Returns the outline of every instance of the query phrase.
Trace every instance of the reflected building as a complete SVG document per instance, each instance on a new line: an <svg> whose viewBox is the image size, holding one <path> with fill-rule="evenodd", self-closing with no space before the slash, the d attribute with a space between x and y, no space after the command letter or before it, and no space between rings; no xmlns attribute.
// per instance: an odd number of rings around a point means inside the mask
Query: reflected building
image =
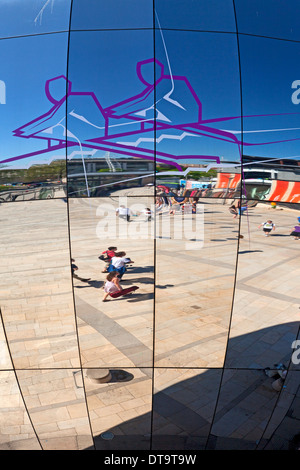
<svg viewBox="0 0 300 470"><path fill-rule="evenodd" d="M0 4L1 58L0 95L1 137L0 162L0 409L0 449L5 450L189 450L289 450L299 448L300 388L298 256L300 233L299 113L298 106L300 36L295 13L297 1L286 2L227 0L93 0L27 1L17 0Z"/></svg>
<svg viewBox="0 0 300 470"><path fill-rule="evenodd" d="M234 197L238 198L241 192L246 197L248 201L268 201L280 203L298 203L300 198L299 188L300 190L300 171L298 163L292 160L283 159L275 163L266 158L254 157L243 157L244 164L242 169L234 167L225 171L219 171L217 181L214 187L215 188L214 195L218 197L226 197L230 194Z"/></svg>
<svg viewBox="0 0 300 470"><path fill-rule="evenodd" d="M68 164L68 197L77 197L86 195L89 189L89 195L93 197L106 197L117 189L133 188L135 187L139 188L147 186L154 185L154 163L148 160L144 160L136 157L132 158L123 158L119 155L109 152L105 152L104 156L97 157L96 155L85 156L84 162L79 158L69 159Z"/></svg>

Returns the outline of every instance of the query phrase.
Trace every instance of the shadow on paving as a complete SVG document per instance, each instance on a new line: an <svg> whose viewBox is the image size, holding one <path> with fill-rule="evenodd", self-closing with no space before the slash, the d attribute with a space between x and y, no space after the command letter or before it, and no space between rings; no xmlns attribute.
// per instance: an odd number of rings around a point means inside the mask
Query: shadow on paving
<svg viewBox="0 0 300 470"><path fill-rule="evenodd" d="M127 269L128 273L147 273L154 272L154 269L153 264L152 266L138 267L132 266Z"/></svg>
<svg viewBox="0 0 300 470"><path fill-rule="evenodd" d="M148 277L137 277L139 278L131 279L122 278L122 284L126 282L126 283L131 284L137 283L148 284L154 284L154 278ZM126 277L126 272L125 275Z"/></svg>
<svg viewBox="0 0 300 470"><path fill-rule="evenodd" d="M91 280L86 282L82 285L79 285L73 286L77 289L87 288L90 287L94 288L99 289L103 287L104 283L103 281Z"/></svg>
<svg viewBox="0 0 300 470"><path fill-rule="evenodd" d="M272 386L274 378L268 377L264 371L266 367L274 368L274 364L282 363L289 369L285 383L290 383L288 378L300 373L291 362L292 349L291 344L299 335L299 322L290 322L229 339L224 371L220 368L202 369L202 373L181 381L178 373L178 382L155 393L153 397L153 413L147 413L108 429L94 437L95 450L213 450L251 450L267 448L289 450L300 444L296 438L299 431L300 409L299 382L297 383L298 395L287 387L292 398L286 405L282 414L282 399L281 406L276 408L278 400L286 391L276 392ZM281 418L276 417L276 422L270 439L264 439L264 433L275 409L275 415L281 410ZM105 386L108 394L114 390L114 383L98 384L102 394ZM289 418L288 427L280 432L285 422ZM159 379L154 378L154 387L158 386ZM157 372L159 377L163 377L161 367ZM186 373L187 369L177 368L179 372ZM239 434L243 430L245 437L241 438ZM130 369L130 373L134 374L134 369ZM191 372L197 371L191 368Z"/></svg>
<svg viewBox="0 0 300 470"><path fill-rule="evenodd" d="M245 250L243 251L239 251L238 254L244 254L258 252L263 252L263 250Z"/></svg>

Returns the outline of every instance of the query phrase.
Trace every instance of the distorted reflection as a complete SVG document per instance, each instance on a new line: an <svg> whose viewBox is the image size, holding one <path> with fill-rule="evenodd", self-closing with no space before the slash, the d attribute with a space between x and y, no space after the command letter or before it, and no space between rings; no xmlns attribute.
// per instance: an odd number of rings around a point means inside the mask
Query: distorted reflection
<svg viewBox="0 0 300 470"><path fill-rule="evenodd" d="M155 371L154 381L155 391L153 407L153 449L174 449L189 450L187 449L201 450L205 449L211 425L216 403L221 377L221 370L202 370L180 369L172 368L168 369L160 368Z"/></svg>
<svg viewBox="0 0 300 470"><path fill-rule="evenodd" d="M284 0L279 0L275 3L271 0L265 0L262 2L259 0L253 0L250 2L246 2L242 0L235 0L235 6L238 23L238 31L241 33L249 34L299 41L300 37L295 16L295 12L299 5L297 0L290 0L288 6Z"/></svg>
<svg viewBox="0 0 300 470"><path fill-rule="evenodd" d="M87 403L91 419L91 423L96 450L114 449L115 450L137 449L146 450L150 448L151 430L152 373L152 370L145 368L141 369L135 368L134 369L118 370L110 369L110 380L106 383L96 383L88 378L85 372L85 386L87 397ZM103 371L97 370L98 375Z"/></svg>
<svg viewBox="0 0 300 470"><path fill-rule="evenodd" d="M82 372L79 370L65 369L55 370L47 369L49 370L21 371L17 371L17 374L21 390L34 427L44 450L80 450L92 445L92 440L85 399L82 378Z"/></svg>
<svg viewBox="0 0 300 470"><path fill-rule="evenodd" d="M3 320L1 310L0 308L0 314L1 318L0 329L0 369L3 370L12 369L12 365L10 355L9 357L9 352L7 343L5 335L3 328Z"/></svg>
<svg viewBox="0 0 300 470"><path fill-rule="evenodd" d="M153 24L153 4L152 0L124 0L111 0L108 2L105 0L89 0L88 9L84 0L75 0L73 4L71 26L71 30L120 29L139 28L152 28Z"/></svg>
<svg viewBox="0 0 300 470"><path fill-rule="evenodd" d="M153 54L153 35L151 30L135 29L122 30L71 32L70 39L69 67L67 101L68 127L68 196L73 197L89 196L94 197L108 197L116 190L131 189L131 194L140 195L148 195L150 186L154 183L155 155L154 151L155 139L155 118L154 101L155 77L154 72L155 60L151 58ZM104 7L104 14L112 13L111 5ZM90 68L92 59L93 65L93 74L86 74L85 70ZM78 50L83 50L81 61L78 62ZM93 7L99 8L99 4L94 3ZM107 54L108 43L110 52ZM114 61L109 60L113 55ZM124 8L123 1L120 7Z"/></svg>
<svg viewBox="0 0 300 470"><path fill-rule="evenodd" d="M0 22L0 143L0 395L0 449L193 450L299 448L299 288L300 193L299 120L300 88L298 1L182 0L2 0Z"/></svg>
<svg viewBox="0 0 300 470"><path fill-rule="evenodd" d="M169 181L176 178L197 180L214 168L221 168L231 163L239 166L241 162L241 118L240 114L241 102L239 87L239 71L236 46L231 35L183 30L161 29L158 16L156 14L155 48L156 52L155 64L156 104L157 111L155 140L156 160L156 180ZM222 68L222 103L216 97L215 91L218 87L218 78L217 65ZM201 2L193 2L192 9L201 8ZM162 10L166 7L165 2L158 2ZM197 50L197 54L194 54L191 62L191 50ZM206 10L210 9L210 4Z"/></svg>
<svg viewBox="0 0 300 470"><path fill-rule="evenodd" d="M205 0L155 0L156 15L162 28L192 30L232 32L236 32L236 26L234 14L234 7L230 0L211 0L208 2Z"/></svg>
<svg viewBox="0 0 300 470"><path fill-rule="evenodd" d="M61 106L66 98L66 53L68 41L68 32L63 32L59 34L49 34L11 39L1 41L0 59L2 64L2 74L0 78L6 79L0 83L5 83L7 98L0 92L1 144L0 157L0 201L21 201L31 199L44 199L65 196L66 170L66 158L65 145L66 135L59 135L59 129L65 128L66 106ZM35 74L26 74L23 70L35 70ZM2 6L0 23L3 19L3 11L6 7ZM5 2L15 6L21 2L17 2ZM8 94L13 89L13 95Z"/></svg>
<svg viewBox="0 0 300 470"><path fill-rule="evenodd" d="M192 367L222 367L227 341L227 334L231 310L237 252L238 230L239 221L231 218L226 199L201 198L194 208L191 204L183 202L172 205L172 209L161 213L161 231L157 229L156 254L157 268L156 283L156 351L155 366Z"/></svg>
<svg viewBox="0 0 300 470"><path fill-rule="evenodd" d="M71 0L46 1L44 0L27 0L26 4L21 0L13 0L15 1L2 2L1 7L0 30L1 30L0 37L5 38L28 35L39 34L59 31L68 30L69 24L70 10Z"/></svg>
<svg viewBox="0 0 300 470"><path fill-rule="evenodd" d="M237 280L234 305L230 333L230 339L251 332L253 340L251 344L246 341L239 345L235 342L234 347L229 343L226 363L227 367L271 367L276 363L286 362L291 356L291 344L297 337L297 321L299 317L299 295L297 279L300 273L297 261L299 225L300 209L300 204L262 203L256 203L244 213L241 219L240 233L244 237L240 240L239 249L239 261L237 271ZM263 334L262 329L279 324L271 333Z"/></svg>
<svg viewBox="0 0 300 470"><path fill-rule="evenodd" d="M79 365L79 361L71 280L67 215L67 206L63 199L14 203L1 204L1 242L0 247L1 261L1 311L15 368L54 367L67 367Z"/></svg>
<svg viewBox="0 0 300 470"><path fill-rule="evenodd" d="M213 438L215 450L237 449L242 450L255 450L259 442L262 437L265 426L272 414L278 398L277 392L272 388L270 379L260 370L233 370L226 369L223 375L219 398L213 425L211 431Z"/></svg>
<svg viewBox="0 0 300 470"><path fill-rule="evenodd" d="M14 371L0 371L0 402L1 406L0 421L0 450L40 450L41 448L40 444L36 436L25 407L17 382Z"/></svg>
<svg viewBox="0 0 300 470"><path fill-rule="evenodd" d="M119 367L150 366L152 362L152 342L154 283L154 220L145 211L153 206L151 197L132 197L120 196L115 193L113 198L69 199L72 256L78 269L75 273L74 284L75 302L79 333L80 348L84 367Z"/></svg>
<svg viewBox="0 0 300 470"><path fill-rule="evenodd" d="M252 169L245 175L249 180L254 179L253 183L258 182L258 186L264 181L264 192L270 185L270 180L296 181L300 178L293 175L294 171L299 176L298 164L299 158L299 124L297 104L298 104L299 84L298 79L300 70L299 63L295 61L295 56L299 56L300 46L298 41L284 41L248 35L241 35L239 43L240 47L243 110L243 156L244 170Z"/></svg>
<svg viewBox="0 0 300 470"><path fill-rule="evenodd" d="M299 450L300 439L299 430L299 404L300 392L299 388L300 378L300 371L292 370L289 370L285 384L284 393L280 394L276 408L276 413L273 414L267 425L261 440L258 446L258 450L276 450L280 444L280 450Z"/></svg>

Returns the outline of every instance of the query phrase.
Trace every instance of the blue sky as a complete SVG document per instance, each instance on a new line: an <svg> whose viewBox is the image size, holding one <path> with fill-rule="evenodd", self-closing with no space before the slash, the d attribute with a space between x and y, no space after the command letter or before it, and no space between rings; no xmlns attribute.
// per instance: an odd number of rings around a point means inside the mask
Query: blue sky
<svg viewBox="0 0 300 470"><path fill-rule="evenodd" d="M6 83L6 105L0 105L0 155L4 158L11 157L40 149L40 144L31 139L22 139L13 136L12 131L49 109L49 102L44 92L46 78L66 73L67 39L67 33L62 33L49 36L19 38L0 41L0 62L5 65L1 68L1 79Z"/></svg>
<svg viewBox="0 0 300 470"><path fill-rule="evenodd" d="M73 92L94 92L102 106L106 107L142 92L145 88L136 73L136 66L139 61L155 57L162 63L166 73L187 78L202 104L202 120L241 115L241 104L245 115L273 114L274 116L243 118L244 142L261 144L267 142L300 138L300 107L292 103L292 82L300 79L300 43L250 36L248 31L263 33L262 18L268 18L274 23L281 11L261 8L255 0L256 10L243 7L243 2L237 0L238 30L248 34L239 36L242 88L240 90L240 75L234 15L231 1L212 0L208 2L188 0L158 0L156 6L159 23L154 38L152 29L153 19L152 0L113 0L106 2L91 0L89 10L85 1L75 0L73 6L72 29L105 28L105 31L73 31L70 37L69 74ZM45 94L45 80L66 74L68 32L10 39L7 37L68 30L70 0L31 0L32 9L23 9L21 0L0 0L0 26L4 39L0 40L1 79L6 83L6 105L0 105L0 155L2 159L44 148L38 140L14 137L12 131L49 110L52 106ZM210 135L186 137L180 141L173 138L163 138L157 146L158 151L177 154L219 155L225 161L237 161L239 157L238 145L217 140L213 131ZM281 156L290 157L299 155L299 140L288 142L244 148L245 154L273 157ZM70 100L68 110L89 118L94 123L101 124L101 118L87 100ZM179 103L188 103L184 114L194 120L193 101L175 79L171 98ZM211 124L213 128L226 130L241 139L241 119ZM285 21L277 31L284 36L292 33L291 16L286 12ZM177 124L180 108L168 104L163 108ZM71 133L80 135L82 122L69 119ZM143 142L144 148L153 148L153 142ZM265 29L271 36L273 31L268 22ZM161 100L160 91L157 87L156 100ZM95 127L93 137L102 136ZM124 28L124 31L110 31L109 28ZM145 132L144 139L154 135ZM25 164L40 160L35 157ZM49 160L57 154L49 153ZM20 161L12 165L20 167ZM193 31L197 27L203 31Z"/></svg>
<svg viewBox="0 0 300 470"><path fill-rule="evenodd" d="M68 30L69 26L70 8L71 0L0 0L0 34L2 38L34 34L39 34L48 32Z"/></svg>

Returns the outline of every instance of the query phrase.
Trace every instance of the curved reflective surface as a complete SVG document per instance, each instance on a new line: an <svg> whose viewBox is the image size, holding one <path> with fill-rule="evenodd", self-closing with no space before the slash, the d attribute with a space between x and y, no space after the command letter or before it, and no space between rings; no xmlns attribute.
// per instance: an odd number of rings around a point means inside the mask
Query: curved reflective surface
<svg viewBox="0 0 300 470"><path fill-rule="evenodd" d="M1 121L0 176L0 393L1 397L0 448L4 450L166 450L299 449L299 392L300 336L299 329L298 256L300 233L299 132L300 74L298 62L300 40L295 18L296 2L256 2L207 0L128 0L124 1L40 0L27 2L13 1L0 4L0 117Z"/></svg>

